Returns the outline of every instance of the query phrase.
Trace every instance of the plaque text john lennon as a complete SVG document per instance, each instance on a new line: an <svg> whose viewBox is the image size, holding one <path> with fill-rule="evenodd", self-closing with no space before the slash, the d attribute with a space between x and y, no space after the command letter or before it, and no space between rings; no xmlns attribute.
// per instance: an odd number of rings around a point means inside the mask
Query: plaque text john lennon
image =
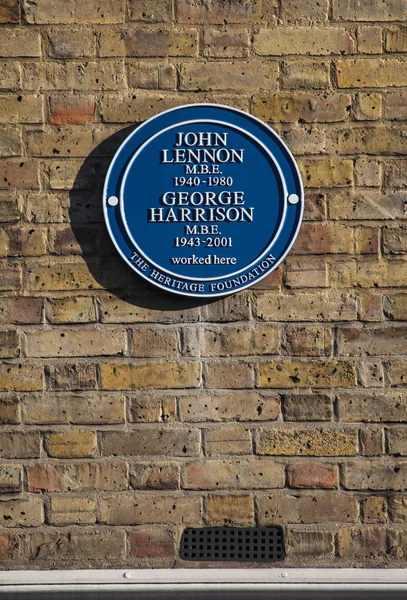
<svg viewBox="0 0 407 600"><path fill-rule="evenodd" d="M227 148L228 133L220 134L213 132L178 132L175 136L174 150L164 149L160 150L161 164L179 164L184 165L183 175L173 178L173 187L181 187L188 186L192 188L203 185L210 187L230 188L233 184L233 177L225 177L220 169L220 164L235 163L243 163L244 149ZM232 191L228 190L218 191L166 191L160 198L161 207L148 209L148 221L160 223L165 222L192 222L253 221L253 215L254 207L245 208L244 191ZM203 179L200 175L207 175L207 180ZM183 144L188 148L180 148Z"/></svg>

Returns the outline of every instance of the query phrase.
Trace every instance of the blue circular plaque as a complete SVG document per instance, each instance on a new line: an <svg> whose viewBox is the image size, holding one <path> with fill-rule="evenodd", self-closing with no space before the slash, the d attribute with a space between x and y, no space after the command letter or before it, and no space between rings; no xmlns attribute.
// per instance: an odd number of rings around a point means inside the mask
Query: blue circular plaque
<svg viewBox="0 0 407 600"><path fill-rule="evenodd" d="M293 245L301 224L304 203L302 182L295 160L284 143L272 129L256 118L237 109L215 104L193 104L167 110L148 120L130 134L114 156L106 178L103 199L106 224L117 250L132 269L153 284L169 292L193 297L211 297L222 296L251 286L265 277L279 265Z"/></svg>

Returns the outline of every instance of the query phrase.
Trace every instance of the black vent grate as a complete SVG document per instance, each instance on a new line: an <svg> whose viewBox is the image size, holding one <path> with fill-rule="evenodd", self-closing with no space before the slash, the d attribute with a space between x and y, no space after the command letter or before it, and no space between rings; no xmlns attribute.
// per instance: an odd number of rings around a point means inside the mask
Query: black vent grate
<svg viewBox="0 0 407 600"><path fill-rule="evenodd" d="M185 529L182 535L180 547L180 557L187 561L232 561L241 562L245 561L258 562L282 561L285 557L282 527L249 528L215 527L198 529L190 528Z"/></svg>

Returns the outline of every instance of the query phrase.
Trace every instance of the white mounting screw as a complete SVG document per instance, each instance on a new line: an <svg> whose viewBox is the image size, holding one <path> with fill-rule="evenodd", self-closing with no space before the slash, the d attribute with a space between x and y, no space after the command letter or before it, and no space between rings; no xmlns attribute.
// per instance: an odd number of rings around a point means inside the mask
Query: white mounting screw
<svg viewBox="0 0 407 600"><path fill-rule="evenodd" d="M124 578L130 578L132 577L131 572L125 572L124 574Z"/></svg>
<svg viewBox="0 0 407 600"><path fill-rule="evenodd" d="M298 203L299 201L299 196L296 194L290 194L288 197L288 202L293 205Z"/></svg>
<svg viewBox="0 0 407 600"><path fill-rule="evenodd" d="M113 207L118 205L119 201L119 199L115 196L110 196L107 201L109 205Z"/></svg>

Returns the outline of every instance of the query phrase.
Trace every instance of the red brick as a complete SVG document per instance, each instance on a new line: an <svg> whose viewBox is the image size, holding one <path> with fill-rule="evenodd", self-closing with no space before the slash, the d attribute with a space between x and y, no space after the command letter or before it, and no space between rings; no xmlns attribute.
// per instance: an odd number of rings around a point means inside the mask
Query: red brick
<svg viewBox="0 0 407 600"><path fill-rule="evenodd" d="M171 533L164 527L154 527L142 526L130 534L129 539L130 547L129 554L131 558L143 558L147 559L168 558L176 558L176 552L175 543Z"/></svg>
<svg viewBox="0 0 407 600"><path fill-rule="evenodd" d="M329 489L338 487L338 471L336 465L323 464L316 462L302 462L288 468L288 478L289 486L293 488L320 488Z"/></svg>
<svg viewBox="0 0 407 600"><path fill-rule="evenodd" d="M95 103L95 98L93 95L85 96L66 94L63 95L53 95L50 99L50 123L59 125L74 124L85 124L94 121Z"/></svg>

